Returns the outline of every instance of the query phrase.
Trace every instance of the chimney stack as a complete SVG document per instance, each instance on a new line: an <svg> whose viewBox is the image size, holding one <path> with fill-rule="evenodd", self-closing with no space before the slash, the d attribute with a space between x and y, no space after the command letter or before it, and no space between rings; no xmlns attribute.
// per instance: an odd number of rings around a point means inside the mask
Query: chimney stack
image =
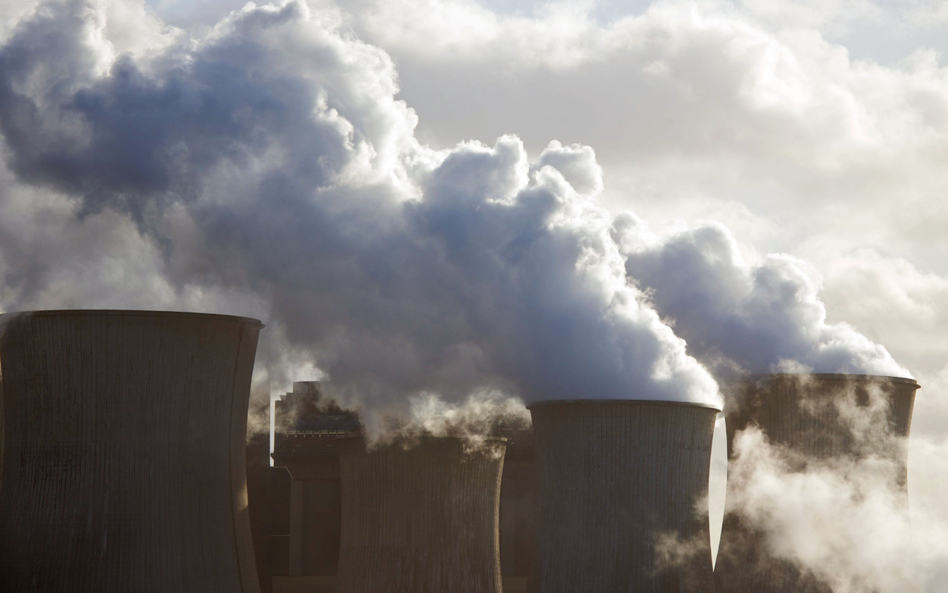
<svg viewBox="0 0 948 593"><path fill-rule="evenodd" d="M736 434L753 425L759 426L770 442L815 461L842 458L858 459L871 453L893 461L900 468L892 486L900 491L907 509L907 452L904 440L909 436L916 390L920 387L914 379L865 375L825 374L772 374L753 376L739 386L733 408L725 411L729 465L732 461ZM796 568L793 563L769 556L764 534L735 515L725 515L715 571L717 593L829 593L829 588ZM864 435L854 434L853 413L862 416Z"/></svg>
<svg viewBox="0 0 948 593"><path fill-rule="evenodd" d="M71 310L3 315L0 324L5 326L0 342L5 414L5 464L0 493L0 591L128 593L255 593L259 592L247 511L244 456L249 392L260 322L252 319L206 314L133 311Z"/></svg>
<svg viewBox="0 0 948 593"><path fill-rule="evenodd" d="M469 451L464 440L454 438L426 437L410 444L389 444L368 450L362 438L339 439L339 455L342 502L342 529L336 591L340 593L422 593L439 592L462 593L500 593L502 589L500 570L498 525L500 484L506 442L502 439L489 439Z"/></svg>
<svg viewBox="0 0 948 593"><path fill-rule="evenodd" d="M714 423L719 410L705 405L673 402L634 400L543 401L529 406L533 420L540 508L537 559L526 590L531 593L714 593L707 508L698 513L694 505L706 499Z"/></svg>

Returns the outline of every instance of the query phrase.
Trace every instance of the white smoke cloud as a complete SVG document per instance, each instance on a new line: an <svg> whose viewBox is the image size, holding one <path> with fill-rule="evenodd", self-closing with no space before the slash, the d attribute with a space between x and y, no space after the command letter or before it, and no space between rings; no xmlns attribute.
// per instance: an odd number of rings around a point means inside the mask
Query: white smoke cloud
<svg viewBox="0 0 948 593"><path fill-rule="evenodd" d="M769 442L760 430L753 427L739 434L735 441L736 459L729 465L727 511L764 536L758 543L769 556L789 563L836 593L935 593L943 591L948 568L948 522L941 499L914 498L910 508L898 484L899 465L884 455L870 455L862 458L836 457L823 460L801 459L797 453ZM942 476L947 442L915 438L911 463Z"/></svg>
<svg viewBox="0 0 948 593"><path fill-rule="evenodd" d="M272 383L297 378L300 364L315 364L339 399L389 411L391 402L430 392L455 403L488 389L525 399L630 397L718 403L716 383L625 277L624 259L611 235L612 217L589 199L602 189L601 171L591 149L554 143L532 163L517 137L502 136L493 147L472 141L441 152L424 147L413 136L416 114L399 100L395 67L388 55L340 30L333 13L314 12L300 2L244 8L196 38L155 27L156 37L178 36L172 45L140 41L138 54L109 25L109 4L72 1L45 4L14 28L0 51L0 128L4 134L6 174L15 178L1 206L16 215L0 226L0 244L4 244L2 306L9 311L42 307L120 307L201 308L263 317L270 327L260 355Z"/></svg>
<svg viewBox="0 0 948 593"><path fill-rule="evenodd" d="M443 147L463 138L491 139L503 131L516 130L531 153L539 153L551 138L594 146L607 180L601 199L618 209L630 208L659 227L668 219L710 219L726 223L742 242L764 252L787 252L810 261L830 283L832 254L823 249L817 258L804 248L811 240L832 238L836 253L871 248L944 278L946 257L943 159L946 122L944 40L937 15L945 12L938 2L743 0L733 2L656 0L622 18L598 23L588 3L586 12L563 19L567 9L503 14L463 0L369 0L344 4L345 18L364 38L383 47L398 60L403 97L420 113L419 138ZM849 320L849 301L835 307L835 319ZM914 373L938 371L945 359L928 368L909 366ZM842 37L835 28L852 30Z"/></svg>
<svg viewBox="0 0 948 593"><path fill-rule="evenodd" d="M619 219L615 233L628 256L627 271L643 289L647 290L657 311L672 324L677 334L686 340L690 352L721 376L737 370L754 373L789 371L868 374L910 377L909 372L895 361L886 349L870 340L846 323L827 323L826 308L819 295L823 280L814 268L800 259L785 255L768 255L754 265L745 261L733 236L725 227L711 222L660 238L650 233L642 221L628 215Z"/></svg>

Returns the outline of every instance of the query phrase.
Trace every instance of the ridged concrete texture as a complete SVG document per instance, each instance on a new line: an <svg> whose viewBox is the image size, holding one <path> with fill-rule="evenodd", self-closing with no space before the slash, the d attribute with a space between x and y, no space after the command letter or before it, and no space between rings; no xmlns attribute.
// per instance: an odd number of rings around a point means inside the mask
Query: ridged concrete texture
<svg viewBox="0 0 948 593"><path fill-rule="evenodd" d="M244 453L249 389L260 323L256 320L214 315L126 311L49 311L0 317L7 322L0 344L5 410L5 465L0 494L0 592L185 593L257 593L258 587L247 512Z"/></svg>
<svg viewBox="0 0 948 593"><path fill-rule="evenodd" d="M502 589L500 570L498 525L500 484L505 446L503 440L489 440L477 449L465 451L464 441L452 438L423 438L408 449L393 445L367 450L360 438L340 438L339 453L342 501L342 530L336 592L344 593L500 593Z"/></svg>
<svg viewBox="0 0 948 593"><path fill-rule="evenodd" d="M901 466L892 487L900 490L907 506L907 454L905 438L909 436L916 390L920 386L912 379L863 375L817 374L808 375L775 374L752 377L738 389L736 405L725 414L729 458L733 455L735 435L753 424L758 425L770 441L802 455L801 460L823 460L840 457L856 459L869 454L887 458ZM743 524L736 515L728 514L724 520L715 571L717 593L829 593L830 589L788 562L770 557L764 535L752 525ZM849 417L858 417L867 429L854 429Z"/></svg>
<svg viewBox="0 0 948 593"><path fill-rule="evenodd" d="M712 563L707 510L697 511L695 506L707 495L712 437L718 409L695 404L632 400L540 402L529 406L533 420L540 508L537 557L526 591L537 593L713 593Z"/></svg>

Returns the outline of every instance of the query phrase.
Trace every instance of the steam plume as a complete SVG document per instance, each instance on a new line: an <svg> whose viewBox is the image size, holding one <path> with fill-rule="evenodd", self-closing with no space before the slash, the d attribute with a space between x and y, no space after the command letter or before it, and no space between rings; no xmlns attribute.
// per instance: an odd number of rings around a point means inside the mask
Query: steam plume
<svg viewBox="0 0 948 593"><path fill-rule="evenodd" d="M743 258L732 234L720 224L707 223L660 238L652 234L641 220L629 214L617 218L616 235L628 255L626 270L650 296L656 309L688 344L689 352L714 371L720 380L738 373L793 372L847 373L911 377L908 371L896 362L884 347L873 342L845 323L829 324L826 320L826 309L818 295L822 281L815 269L804 261L785 255L769 255L756 264L749 264Z"/></svg>
<svg viewBox="0 0 948 593"><path fill-rule="evenodd" d="M13 29L0 50L0 123L6 147L4 175L15 180L4 201L0 240L15 247L3 254L3 307L9 311L44 306L203 308L260 316L272 331L262 357L275 380L298 378L300 360L320 370L335 397L387 412L405 408L408 397L431 393L455 403L488 389L524 399L629 397L717 403L717 385L625 277L625 261L611 233L612 216L591 202L603 181L591 149L553 144L532 163L516 136L501 137L493 147L471 142L441 153L420 145L413 136L415 113L396 98L396 69L387 54L340 31L330 14L312 12L301 2L243 8L198 38L164 28L144 11L128 16L153 42L122 48L108 2L46 2ZM27 228L39 226L47 243L35 252Z"/></svg>

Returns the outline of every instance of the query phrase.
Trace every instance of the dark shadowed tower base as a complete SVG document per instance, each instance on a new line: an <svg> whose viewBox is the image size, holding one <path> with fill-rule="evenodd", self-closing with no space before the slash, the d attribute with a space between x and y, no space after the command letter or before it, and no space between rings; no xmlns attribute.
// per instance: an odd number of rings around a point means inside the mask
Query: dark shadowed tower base
<svg viewBox="0 0 948 593"><path fill-rule="evenodd" d="M774 374L754 376L739 387L733 399L734 406L726 412L726 422L729 464L733 462L735 436L752 425L759 426L770 442L788 448L803 465L796 470L805 471L805 463L840 458L856 460L870 454L894 462L898 469L892 487L900 492L907 509L907 453L905 439L909 436L917 384L913 379L861 375L819 374L806 375ZM729 512L724 519L715 571L717 593L830 593L830 588L788 561L769 555L766 534ZM736 487L731 480L728 491Z"/></svg>
<svg viewBox="0 0 948 593"><path fill-rule="evenodd" d="M534 427L540 507L537 560L526 591L533 593L714 593L707 508L699 512L695 506L707 496L711 446L717 408L693 404L636 400L584 401L544 401L530 406Z"/></svg>
<svg viewBox="0 0 948 593"><path fill-rule="evenodd" d="M244 455L249 389L260 323L256 320L214 315L125 311L59 311L4 316L5 328L0 342L5 414L5 464L0 491L0 592L185 593L257 593L258 585L247 515Z"/></svg>
<svg viewBox="0 0 948 593"><path fill-rule="evenodd" d="M474 450L466 451L464 441L452 438L424 438L406 449L396 444L368 450L360 438L340 439L339 454L342 503L342 527L336 592L344 593L500 593L502 589L500 573L498 524L500 484L506 443L499 439L489 440Z"/></svg>

